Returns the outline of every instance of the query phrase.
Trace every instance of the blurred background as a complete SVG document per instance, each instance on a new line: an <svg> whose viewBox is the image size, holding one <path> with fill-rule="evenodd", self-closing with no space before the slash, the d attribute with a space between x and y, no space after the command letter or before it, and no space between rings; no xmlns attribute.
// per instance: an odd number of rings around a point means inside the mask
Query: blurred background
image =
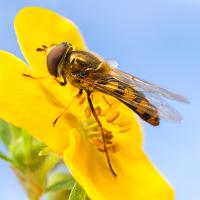
<svg viewBox="0 0 200 200"><path fill-rule="evenodd" d="M200 195L200 141L199 118L200 108L199 104L200 94L199 90L200 80L200 0L154 0L150 1L146 0L137 1L133 0L109 0L111 1L103 0L99 1L95 0L74 1L50 0L20 0L16 1L8 0L6 1L0 0L0 49L9 51L21 58L24 59L19 49L14 31L13 22L15 16L20 9L26 6L40 6L48 8L70 19L76 23L81 31L89 48L93 51L103 56L104 58L117 60L119 64L119 69L135 75L146 80L151 81L175 91L188 97L192 103L189 106L176 103L170 102L182 115L184 119L180 124L171 123L163 121L160 126L156 128L144 123L145 136L144 143L144 148L153 163L166 178L175 189L177 200L198 200ZM26 200L26 196L14 175L6 163L0 160L0 187L1 199L6 200ZM0 145L0 150L5 150Z"/></svg>

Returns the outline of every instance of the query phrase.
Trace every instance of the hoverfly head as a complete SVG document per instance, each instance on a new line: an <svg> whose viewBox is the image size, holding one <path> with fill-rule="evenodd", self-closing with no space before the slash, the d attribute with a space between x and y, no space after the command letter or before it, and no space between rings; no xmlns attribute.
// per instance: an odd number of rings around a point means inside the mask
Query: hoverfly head
<svg viewBox="0 0 200 200"><path fill-rule="evenodd" d="M73 46L70 43L64 42L61 43L55 46L51 49L50 50L47 55L47 67L50 74L56 77L57 77L61 76L63 67L66 62L69 55L73 50Z"/></svg>

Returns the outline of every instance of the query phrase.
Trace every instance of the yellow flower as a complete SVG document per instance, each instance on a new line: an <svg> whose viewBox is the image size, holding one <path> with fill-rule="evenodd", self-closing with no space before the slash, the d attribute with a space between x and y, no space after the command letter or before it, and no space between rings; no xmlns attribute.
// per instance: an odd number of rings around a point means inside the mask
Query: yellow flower
<svg viewBox="0 0 200 200"><path fill-rule="evenodd" d="M96 92L93 95L93 103L95 108L100 112L99 117L105 129L111 131L113 136L112 143L108 148L113 168L117 174L115 178L109 169L105 154L99 150L103 146L99 141L100 133L92 115L89 109L85 94L79 98L74 98L78 90L68 84L65 88L61 86L48 74L46 66L46 54L35 50L43 44L49 46L65 41L72 43L76 49L82 49L86 48L83 40L76 26L69 20L53 12L43 8L29 7L20 11L15 20L15 28L18 40L22 51L27 61L32 68L8 52L0 51L0 117L17 126L25 128L36 138L45 143L55 152L63 156L65 162L73 176L83 187L91 199L98 200L116 200L120 199L133 200L170 200L174 199L174 195L173 191L169 185L152 165L144 153L142 147L142 131L139 122L131 110L117 100L107 95ZM54 127L52 123L56 118L67 106L68 108L64 115L61 117ZM47 77L42 79L34 79L21 75L24 73L29 74L35 77Z"/></svg>

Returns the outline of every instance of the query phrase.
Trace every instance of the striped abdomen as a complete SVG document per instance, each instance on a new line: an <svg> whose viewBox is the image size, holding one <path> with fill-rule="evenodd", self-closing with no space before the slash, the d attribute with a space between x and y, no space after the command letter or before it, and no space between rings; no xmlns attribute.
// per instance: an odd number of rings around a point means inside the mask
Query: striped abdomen
<svg viewBox="0 0 200 200"><path fill-rule="evenodd" d="M102 88L97 88L101 91L108 94L112 95L123 103L136 113L145 121L154 126L158 126L160 122L160 120L157 108L152 104L149 101L142 92L137 91L133 88L131 87L127 84L119 81L112 77L109 78L111 79L104 81L106 82L101 82ZM107 90L102 90L103 88Z"/></svg>
<svg viewBox="0 0 200 200"><path fill-rule="evenodd" d="M137 91L125 84L120 82L118 82L118 86L120 90L122 97L121 99L117 98L135 112L145 121L149 123L154 126L158 126L160 122L160 120L158 112L156 107L150 103L148 99L146 98L144 94L138 91ZM132 103L128 103L126 100L130 101L128 102L134 102ZM116 93L116 90L115 91Z"/></svg>
<svg viewBox="0 0 200 200"><path fill-rule="evenodd" d="M160 123L160 119L157 111L156 110L153 114L151 110L151 114L150 115L147 109L148 109L147 107L146 111L144 108L142 109L137 106L132 105L127 103L127 101L126 103L125 101L118 99L126 105L136 113L145 121L149 123L154 126L158 126ZM145 104L149 106L149 104L152 108L153 105L149 103L150 102L146 99L145 98L141 100L142 99L138 99L136 98L132 100L135 101L140 101L137 103L141 104Z"/></svg>

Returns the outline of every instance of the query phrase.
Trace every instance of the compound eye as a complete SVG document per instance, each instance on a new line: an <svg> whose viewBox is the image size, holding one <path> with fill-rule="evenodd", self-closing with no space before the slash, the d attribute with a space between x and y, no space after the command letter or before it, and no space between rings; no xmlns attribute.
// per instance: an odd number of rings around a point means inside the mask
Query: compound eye
<svg viewBox="0 0 200 200"><path fill-rule="evenodd" d="M50 74L56 77L59 75L58 72L58 66L62 58L65 54L65 53L69 47L68 43L64 42L60 44L59 44L51 49L48 54L47 57L47 64L48 70Z"/></svg>

